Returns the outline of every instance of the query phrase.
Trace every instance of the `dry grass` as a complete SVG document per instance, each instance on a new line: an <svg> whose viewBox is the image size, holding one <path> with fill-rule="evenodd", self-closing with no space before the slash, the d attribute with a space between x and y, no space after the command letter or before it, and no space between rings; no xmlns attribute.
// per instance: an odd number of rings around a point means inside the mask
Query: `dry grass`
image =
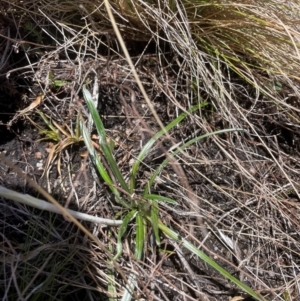
<svg viewBox="0 0 300 301"><path fill-rule="evenodd" d="M160 176L164 184L156 183L156 191L177 200L178 206L163 205L160 212L161 219L186 238L205 250L231 273L270 300L296 300L300 297L299 272L299 168L300 151L299 136L299 62L299 25L300 1L221 1L176 1L151 3L140 1L111 1L111 7L141 81L161 121L166 124L197 102L208 102L207 106L193 114L172 132L144 162L145 170L137 179L141 189L157 164L154 159L162 155L175 144L185 142L193 136L228 128L244 128L245 132L230 133L211 137L190 147L177 155L176 159ZM92 92L95 82L99 83L99 108L105 117L108 132L115 145L115 156L124 175L130 175L130 159L138 154L140 145L160 129L141 93L119 46L105 8L101 1L28 1L20 6L9 1L2 1L10 27L9 39L3 39L0 45L2 70L11 74L10 80L22 76L32 80L31 88L45 95L45 101L40 109L59 124L71 123L75 127L78 111L88 120L88 112L78 110L82 103L81 88L86 83ZM24 207L2 203L2 252L6 254L2 282L5 300L35 300L46 294L49 300L61 300L71 291L73 300L78 300L77 289L81 288L82 300L105 299L110 281L108 261L110 256L80 234L70 223L54 220L51 215L44 214L40 216ZM204 264L184 252L181 246L165 238L159 252L153 251L150 238L143 263L134 259L131 246L133 228L124 239L124 253L119 262L123 276L115 275L117 294L121 299L128 275L133 271L139 275L136 299L161 300L225 300L241 293ZM72 198L83 211L110 218L123 213L114 207L103 185L96 188L87 166L82 171L83 188L75 182L67 157L76 151L65 149L62 154L61 174L59 180L72 187ZM87 226L93 233L114 251L117 230ZM19 49L26 61L25 67L10 65L12 49ZM64 203L65 193L61 192L57 194ZM3 27L0 34L8 36L7 29ZM17 224L24 224L24 229L17 228ZM41 260L35 260L38 252ZM45 279L39 283L40 275Z"/></svg>

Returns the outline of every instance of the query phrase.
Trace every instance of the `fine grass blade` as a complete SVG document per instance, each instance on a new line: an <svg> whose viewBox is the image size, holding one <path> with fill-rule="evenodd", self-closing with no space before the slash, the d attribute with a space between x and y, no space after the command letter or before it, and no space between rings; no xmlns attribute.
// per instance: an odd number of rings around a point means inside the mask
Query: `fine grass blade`
<svg viewBox="0 0 300 301"><path fill-rule="evenodd" d="M177 202L170 198L155 194L145 194L144 197L146 199L158 201L162 202L166 202L170 203L174 205L177 205Z"/></svg>
<svg viewBox="0 0 300 301"><path fill-rule="evenodd" d="M167 202L172 204L176 206L177 202L170 198L162 196L155 194L147 194L143 196L145 197L143 198L150 200L152 204L151 205L151 223L156 242L157 245L160 246L160 239L158 225L159 211L158 202Z"/></svg>
<svg viewBox="0 0 300 301"><path fill-rule="evenodd" d="M153 200L152 202L151 211L151 222L156 243L157 246L160 246L160 239L158 225L159 217L158 219L159 211L158 204L157 200Z"/></svg>
<svg viewBox="0 0 300 301"><path fill-rule="evenodd" d="M144 247L144 243L146 234L146 221L140 213L139 212L136 216L136 239L135 254L135 258L139 260L141 260L143 256Z"/></svg>
<svg viewBox="0 0 300 301"><path fill-rule="evenodd" d="M46 116L44 113L37 109L36 112L37 110L37 112L43 120L44 122L53 133L54 138L53 139L53 140L58 141L60 140L59 134L57 132L57 128L55 128L55 127L52 123Z"/></svg>
<svg viewBox="0 0 300 301"><path fill-rule="evenodd" d="M81 132L86 146L87 148L92 161L97 171L101 176L104 181L109 187L115 196L116 197L116 201L121 204L126 208L130 207L120 195L119 191L115 186L113 182L102 163L98 155L97 154L95 149L90 138L88 131L83 121L81 119L80 124Z"/></svg>
<svg viewBox="0 0 300 301"><path fill-rule="evenodd" d="M259 301L265 301L262 296L261 296L255 292L248 286L237 279L224 269L217 263L208 256L202 251L197 248L192 244L183 238L175 232L159 221L158 226L163 233L172 239L179 243L184 247L197 256L217 271L222 275L233 283L235 284L241 289L254 298Z"/></svg>
<svg viewBox="0 0 300 301"><path fill-rule="evenodd" d="M178 153L182 151L186 148L197 142L213 135L219 135L219 134L231 132L236 131L244 131L244 129L236 128L238 129L226 129L217 131L210 133L205 134L194 138L190 140L170 153L170 156L175 157ZM155 171L150 178L144 189L143 195L146 199L146 195L149 195L150 189L155 181L157 176L160 174L164 167L168 164L170 159L168 158L167 157Z"/></svg>
<svg viewBox="0 0 300 301"><path fill-rule="evenodd" d="M206 103L202 103L194 106L187 111L187 113L183 113L181 114L175 119L166 126L164 130L161 130L154 135L145 145L142 149L133 165L132 170L132 172L130 180L130 193L134 193L133 192L135 188L135 181L140 164L149 152L154 143L161 137L165 134L164 133L170 130L177 125L189 114L206 105Z"/></svg>
<svg viewBox="0 0 300 301"><path fill-rule="evenodd" d="M102 150L106 160L111 168L114 175L119 182L121 186L125 191L129 192L129 188L124 179L120 171L112 153L111 147L110 146L107 142L105 129L99 114L93 103L91 94L90 93L86 88L87 87L83 86L83 94L88 107L91 114L99 136L99 142L101 149Z"/></svg>
<svg viewBox="0 0 300 301"><path fill-rule="evenodd" d="M113 182L99 158L99 157L96 152L91 140L87 129L82 120L80 124L82 135L86 146L96 169L99 173L103 179L105 183L107 183L111 189L114 193L115 194L119 194L119 192L114 188L113 183Z"/></svg>
<svg viewBox="0 0 300 301"><path fill-rule="evenodd" d="M134 217L137 213L137 210L135 209L131 211L124 217L123 222L120 228L118 233L117 244L117 252L113 259L113 261L117 260L120 256L122 253L122 238L126 231L129 223Z"/></svg>

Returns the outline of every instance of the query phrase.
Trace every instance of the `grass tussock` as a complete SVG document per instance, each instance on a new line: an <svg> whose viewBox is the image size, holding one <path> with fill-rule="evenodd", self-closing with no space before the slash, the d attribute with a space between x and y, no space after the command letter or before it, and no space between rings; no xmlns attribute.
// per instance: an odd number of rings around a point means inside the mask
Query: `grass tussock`
<svg viewBox="0 0 300 301"><path fill-rule="evenodd" d="M1 146L1 152L38 185L46 188L64 207L111 220L123 220L122 226L113 227L87 222L73 224L65 210L59 207L62 216L1 200L1 251L3 255L1 283L3 300L170 300L241 300L250 296L257 300L296 300L300 297L299 278L299 163L300 157L299 106L299 25L300 5L298 1L110 1L109 6L115 20L110 19L106 6L109 2L95 1L26 1L18 3L8 0L0 3L0 89L6 97L0 97L0 107L11 115L14 105L17 109L9 120L1 115L1 123L6 124L21 137L22 152L13 152L9 142ZM3 161L0 165L0 184L20 192L32 191L28 181ZM17 122L22 122L23 131L32 133L29 139L23 139ZM31 105L38 97L43 100L36 106ZM116 34L113 25L117 26L121 37ZM5 197L15 200L13 193ZM5 100L14 98L14 104ZM134 66L134 72L127 53Z"/></svg>

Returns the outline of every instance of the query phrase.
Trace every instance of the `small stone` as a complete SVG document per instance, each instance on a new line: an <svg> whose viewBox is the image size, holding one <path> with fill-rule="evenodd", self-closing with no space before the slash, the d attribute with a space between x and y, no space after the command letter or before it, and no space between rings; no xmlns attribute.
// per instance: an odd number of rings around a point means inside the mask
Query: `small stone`
<svg viewBox="0 0 300 301"><path fill-rule="evenodd" d="M35 154L35 158L38 159L42 159L43 156L41 152L36 152Z"/></svg>
<svg viewBox="0 0 300 301"><path fill-rule="evenodd" d="M43 170L43 162L40 162L36 163L36 166L38 170Z"/></svg>

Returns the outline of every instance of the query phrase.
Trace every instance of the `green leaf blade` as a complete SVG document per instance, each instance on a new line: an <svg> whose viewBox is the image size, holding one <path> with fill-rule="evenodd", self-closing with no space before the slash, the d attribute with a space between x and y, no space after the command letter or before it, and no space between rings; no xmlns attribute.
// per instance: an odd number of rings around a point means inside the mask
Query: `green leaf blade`
<svg viewBox="0 0 300 301"><path fill-rule="evenodd" d="M165 134L165 132L166 132L170 131L173 127L177 126L188 114L193 112L200 108L201 107L205 105L203 104L198 104L189 109L187 113L184 112L166 126L164 130L161 130L154 135L145 145L142 149L132 167L132 169L130 181L130 192L133 193L135 186L135 181L140 164L149 152L155 142Z"/></svg>
<svg viewBox="0 0 300 301"><path fill-rule="evenodd" d="M163 202L167 202L173 204L173 205L177 205L178 203L174 200L170 198L155 194L145 194L144 197L146 199L157 201Z"/></svg>
<svg viewBox="0 0 300 301"><path fill-rule="evenodd" d="M132 220L137 213L137 210L135 209L133 210L132 210L124 217L122 225L121 225L118 233L117 244L117 252L113 259L113 261L117 260L120 256L122 253L122 240L123 236L127 230L129 222Z"/></svg>
<svg viewBox="0 0 300 301"><path fill-rule="evenodd" d="M93 103L91 94L90 93L86 88L87 87L83 86L83 94L95 125L99 136L99 143L105 157L108 163L111 168L114 175L117 179L121 186L125 191L129 192L129 188L124 179L116 162L112 153L112 150L110 146L107 142L105 128L100 117L100 116Z"/></svg>
<svg viewBox="0 0 300 301"><path fill-rule="evenodd" d="M151 212L151 222L153 230L153 231L155 238L157 247L158 246L160 246L161 242L160 240L158 224L159 218L159 213L158 202L155 200L152 201Z"/></svg>
<svg viewBox="0 0 300 301"><path fill-rule="evenodd" d="M159 222L159 228L168 236L173 239L177 242L180 242L183 246L194 254L213 268L222 275L233 283L235 284L241 289L254 298L259 301L265 301L263 297L258 294L248 286L237 279L228 272L217 263L208 256L202 251L186 240L181 237L175 232L166 226L161 222Z"/></svg>
<svg viewBox="0 0 300 301"><path fill-rule="evenodd" d="M135 258L139 260L142 260L144 247L144 243L146 234L146 222L140 213L139 212L136 216L136 239L135 254Z"/></svg>

